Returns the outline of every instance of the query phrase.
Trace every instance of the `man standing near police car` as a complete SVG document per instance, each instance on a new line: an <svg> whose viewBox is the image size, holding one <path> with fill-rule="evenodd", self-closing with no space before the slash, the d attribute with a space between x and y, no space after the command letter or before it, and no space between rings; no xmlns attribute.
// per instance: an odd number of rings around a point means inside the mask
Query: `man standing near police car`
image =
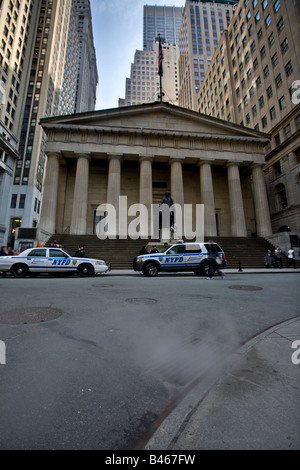
<svg viewBox="0 0 300 470"><path fill-rule="evenodd" d="M217 247L212 240L209 240L208 243L207 247L208 255L208 275L207 279L210 280L212 279L215 272L217 272L222 278L223 280L223 273L219 268L216 259L218 255L218 249Z"/></svg>

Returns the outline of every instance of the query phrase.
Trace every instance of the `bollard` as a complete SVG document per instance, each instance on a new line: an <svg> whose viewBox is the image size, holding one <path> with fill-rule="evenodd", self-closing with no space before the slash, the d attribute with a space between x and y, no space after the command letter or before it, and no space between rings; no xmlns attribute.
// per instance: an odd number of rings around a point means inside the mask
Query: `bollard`
<svg viewBox="0 0 300 470"><path fill-rule="evenodd" d="M239 268L238 272L243 272L241 265L241 263L239 260Z"/></svg>

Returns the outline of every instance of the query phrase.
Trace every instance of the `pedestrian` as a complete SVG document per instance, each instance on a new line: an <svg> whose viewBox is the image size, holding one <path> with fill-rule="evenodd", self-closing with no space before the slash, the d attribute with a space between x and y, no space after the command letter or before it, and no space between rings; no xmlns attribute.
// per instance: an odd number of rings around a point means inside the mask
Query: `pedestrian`
<svg viewBox="0 0 300 470"><path fill-rule="evenodd" d="M165 195L160 202L159 207L163 206L161 205L166 205L169 207L170 213L170 226L171 228L174 224L174 212L171 208L173 209L174 205L174 202L170 192L166 190ZM161 228L162 218L162 214L161 209L159 213L160 221L160 226Z"/></svg>
<svg viewBox="0 0 300 470"><path fill-rule="evenodd" d="M159 251L156 246L157 245L153 245L153 247L151 251L149 252L152 253L159 253Z"/></svg>
<svg viewBox="0 0 300 470"><path fill-rule="evenodd" d="M13 256L14 254L14 252L12 247L8 247L7 249L8 253L9 256Z"/></svg>
<svg viewBox="0 0 300 470"><path fill-rule="evenodd" d="M0 256L8 256L9 254L7 249L6 246L2 246L0 252Z"/></svg>
<svg viewBox="0 0 300 470"><path fill-rule="evenodd" d="M282 252L281 248L277 245L275 249L275 266L278 267L278 264L281 269L283 267L282 258Z"/></svg>
<svg viewBox="0 0 300 470"><path fill-rule="evenodd" d="M207 247L208 255L208 275L207 279L210 280L212 279L215 272L216 272L221 276L222 280L224 276L222 271L220 270L217 262L216 259L218 255L218 250L216 246L212 240L209 240L208 243Z"/></svg>
<svg viewBox="0 0 300 470"><path fill-rule="evenodd" d="M139 254L139 255L148 254L150 253L148 251L145 244L140 251Z"/></svg>
<svg viewBox="0 0 300 470"><path fill-rule="evenodd" d="M84 258L85 257L85 253L84 246L82 245L80 246L79 246L77 251L75 252L75 256L78 257Z"/></svg>
<svg viewBox="0 0 300 470"><path fill-rule="evenodd" d="M288 267L291 267L292 264L293 268L296 268L295 253L292 247L288 250Z"/></svg>
<svg viewBox="0 0 300 470"><path fill-rule="evenodd" d="M2 246L0 252L0 256L7 256L9 255L6 246ZM1 277L6 277L6 273L4 271L1 275Z"/></svg>
<svg viewBox="0 0 300 470"><path fill-rule="evenodd" d="M265 265L268 269L271 265L274 266L274 256L271 250L269 249L265 257Z"/></svg>

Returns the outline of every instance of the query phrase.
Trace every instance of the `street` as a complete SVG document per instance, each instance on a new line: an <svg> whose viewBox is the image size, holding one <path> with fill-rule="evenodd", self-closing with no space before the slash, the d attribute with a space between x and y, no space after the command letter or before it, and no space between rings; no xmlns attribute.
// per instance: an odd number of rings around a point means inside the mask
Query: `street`
<svg viewBox="0 0 300 470"><path fill-rule="evenodd" d="M192 275L160 275L155 278L147 278L142 275L116 275L112 273L88 278L71 277L61 278L42 276L36 278L16 279L12 277L0 278L1 297L0 316L0 339L6 345L6 363L0 366L0 449L70 449L129 450L134 448L155 421L174 405L182 392L212 365L249 339L278 323L299 316L299 273L226 274L223 280L216 276L212 281Z"/></svg>

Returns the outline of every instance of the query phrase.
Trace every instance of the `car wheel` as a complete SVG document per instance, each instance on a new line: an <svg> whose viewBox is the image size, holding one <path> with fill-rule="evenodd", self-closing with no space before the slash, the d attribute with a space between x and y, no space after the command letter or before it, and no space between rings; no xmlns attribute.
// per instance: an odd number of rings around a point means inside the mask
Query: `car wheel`
<svg viewBox="0 0 300 470"><path fill-rule="evenodd" d="M213 265L211 268L208 262L203 262L200 266L200 272L202 276L213 276L215 272L215 268Z"/></svg>
<svg viewBox="0 0 300 470"><path fill-rule="evenodd" d="M26 277L29 271L28 268L28 266L23 264L15 264L11 269L11 271L14 277L17 278L22 278Z"/></svg>
<svg viewBox="0 0 300 470"><path fill-rule="evenodd" d="M89 277L93 276L94 272L94 270L92 266L88 264L82 264L78 266L77 272L80 277Z"/></svg>
<svg viewBox="0 0 300 470"><path fill-rule="evenodd" d="M158 275L158 269L157 265L153 263L148 263L150 264L147 264L144 270L144 274L148 277L154 277Z"/></svg>

